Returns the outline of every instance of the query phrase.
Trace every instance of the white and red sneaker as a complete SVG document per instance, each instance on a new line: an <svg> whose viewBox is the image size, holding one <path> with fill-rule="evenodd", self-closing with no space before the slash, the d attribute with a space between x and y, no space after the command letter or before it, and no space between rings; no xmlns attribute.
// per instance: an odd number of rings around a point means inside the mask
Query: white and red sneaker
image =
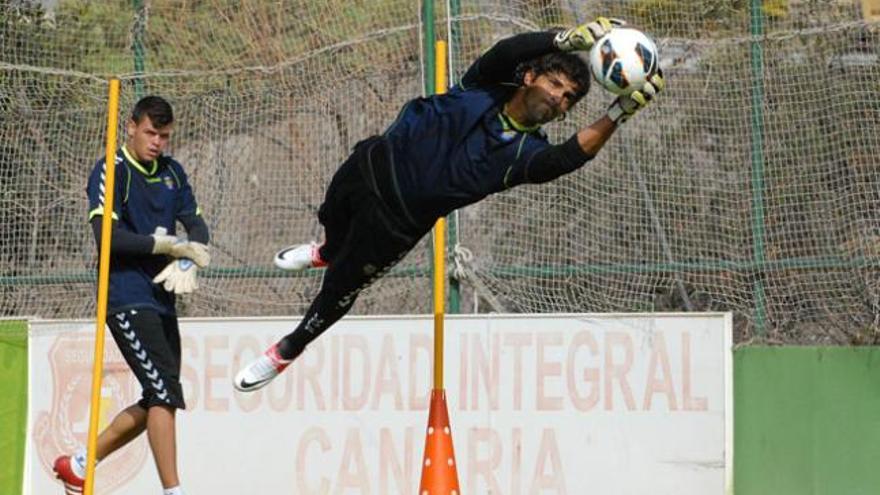
<svg viewBox="0 0 880 495"><path fill-rule="evenodd" d="M276 266L282 269L292 271L301 271L310 268L318 268L325 267L329 264L321 258L320 251L320 245L314 241L309 243L289 246L277 252L274 258L274 262Z"/></svg>
<svg viewBox="0 0 880 495"><path fill-rule="evenodd" d="M275 343L265 353L239 371L234 378L233 385L238 391L247 392L258 390L266 385L288 367L294 360L284 360L277 351L278 343Z"/></svg>
<svg viewBox="0 0 880 495"><path fill-rule="evenodd" d="M76 462L70 455L64 455L56 459L53 466L53 470L57 478L63 483L66 495L79 495L83 493L84 479L78 475L71 463Z"/></svg>

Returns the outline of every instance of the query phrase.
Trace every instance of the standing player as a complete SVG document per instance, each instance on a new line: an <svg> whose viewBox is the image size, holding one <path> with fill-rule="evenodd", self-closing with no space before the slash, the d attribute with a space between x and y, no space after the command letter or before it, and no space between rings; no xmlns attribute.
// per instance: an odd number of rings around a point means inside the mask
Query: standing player
<svg viewBox="0 0 880 495"><path fill-rule="evenodd" d="M165 495L182 495L177 469L175 430L175 412L185 407L180 380L181 350L174 296L191 292L198 287L196 277L197 267L206 267L210 261L207 246L209 234L182 165L163 154L173 130L173 109L162 97L148 96L136 103L126 124L127 138L125 145L116 153L115 198L112 210L104 204L105 164L103 159L97 162L88 181L89 219L100 250L102 215L111 214L113 219L110 270L108 325L120 351L142 386L142 398L118 414L97 439L96 457L98 462L146 431ZM82 493L85 472L86 451L80 448L75 454L58 457L53 469L69 494ZM189 240L176 238L177 220L185 227Z"/></svg>
<svg viewBox="0 0 880 495"><path fill-rule="evenodd" d="M596 155L620 124L646 105L663 87L662 75L657 74L638 92L615 99L604 116L559 145L550 145L539 126L562 117L589 91L590 66L573 51L588 51L596 40L623 22L600 18L593 22L560 32L539 32L520 34L501 41L471 65L459 84L446 94L410 100L384 134L361 141L333 177L317 217L325 229L325 242L292 246L277 253L275 264L290 271L327 266L322 286L298 327L241 370L233 381L239 391L253 391L266 385L304 351L305 347L349 311L360 291L379 278L416 245L440 217L487 196L521 184L543 183L577 170Z"/></svg>

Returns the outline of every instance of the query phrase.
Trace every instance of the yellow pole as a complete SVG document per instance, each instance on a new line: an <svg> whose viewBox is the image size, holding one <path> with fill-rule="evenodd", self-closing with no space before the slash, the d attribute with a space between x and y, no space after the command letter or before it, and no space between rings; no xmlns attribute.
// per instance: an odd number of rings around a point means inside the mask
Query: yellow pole
<svg viewBox="0 0 880 495"><path fill-rule="evenodd" d="M444 345L445 280L445 239L446 223L445 218L438 218L434 228L434 389L440 390L444 388L443 372Z"/></svg>
<svg viewBox="0 0 880 495"><path fill-rule="evenodd" d="M104 211L102 217L102 231L99 258L98 291L95 342L87 449L86 475L83 495L92 495L94 488L94 477L98 428L104 347L104 332L108 304L110 251L115 183L115 163L117 136L120 83L118 79L110 79L109 86L106 145L105 150L105 192Z"/></svg>
<svg viewBox="0 0 880 495"><path fill-rule="evenodd" d="M428 424L420 485L417 494L422 495L444 495L461 493L459 485L447 405L443 381L443 328L445 308L445 283L446 225L445 218L439 218L435 225L434 232L434 386L431 396ZM447 73L446 58L447 46L445 41L435 41L435 93L440 94L446 93L447 81Z"/></svg>
<svg viewBox="0 0 880 495"><path fill-rule="evenodd" d="M434 389L440 390L444 388L443 369L445 299L445 279L446 273L445 264L446 246L445 235L447 227L445 218L440 217L437 221L434 228ZM435 90L437 94L445 94L447 89L447 70L446 61L447 43L442 40L437 40L435 46L436 67L435 78Z"/></svg>

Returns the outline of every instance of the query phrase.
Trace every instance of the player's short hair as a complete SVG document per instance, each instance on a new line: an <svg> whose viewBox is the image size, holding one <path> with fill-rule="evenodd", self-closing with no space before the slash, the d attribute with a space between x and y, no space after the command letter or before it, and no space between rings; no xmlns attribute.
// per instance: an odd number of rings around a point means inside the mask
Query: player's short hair
<svg viewBox="0 0 880 495"><path fill-rule="evenodd" d="M516 82L521 85L526 72L531 71L537 76L548 73L561 73L568 77L577 87L574 102L578 101L589 92L591 81L591 74L589 63L579 55L573 53L559 52L554 52L523 62L516 68Z"/></svg>
<svg viewBox="0 0 880 495"><path fill-rule="evenodd" d="M161 128L173 123L174 119L173 110L169 102L159 96L151 95L141 98L134 106L131 113L131 118L137 125L142 120L144 116L147 116L156 128Z"/></svg>

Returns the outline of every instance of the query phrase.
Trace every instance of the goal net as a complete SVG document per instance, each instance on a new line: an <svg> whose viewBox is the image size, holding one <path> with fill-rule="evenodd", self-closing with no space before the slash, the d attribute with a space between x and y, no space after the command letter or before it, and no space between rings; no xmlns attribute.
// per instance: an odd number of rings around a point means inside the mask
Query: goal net
<svg viewBox="0 0 880 495"><path fill-rule="evenodd" d="M571 25L599 14L623 18L655 36L669 87L656 104L620 129L597 158L580 171L547 185L519 187L461 211L455 216L449 265L461 311L553 312L734 311L739 341L756 337L785 342L867 343L877 342L880 180L877 164L880 76L877 27L853 2L766 0L757 11L749 3L706 0L561 1L453 0L436 4L435 32L450 43L452 79L496 40L517 32ZM29 1L0 3L0 306L6 316L87 317L94 314L96 248L87 227L86 177L103 148L107 82L111 74L123 80L121 118L139 96L159 93L173 102L178 122L170 152L185 165L212 233L213 261L197 293L180 300L181 313L188 316L275 315L302 313L321 283L320 271L295 277L273 269L272 254L283 246L321 236L315 214L331 175L357 141L385 129L405 101L423 93L425 19L413 0L262 2L152 0L140 11L131 0L85 1L59 0L48 7ZM430 312L431 241L427 238L396 269L359 297L355 314ZM546 126L552 141L559 141L599 116L612 97L597 87L564 121Z"/></svg>

